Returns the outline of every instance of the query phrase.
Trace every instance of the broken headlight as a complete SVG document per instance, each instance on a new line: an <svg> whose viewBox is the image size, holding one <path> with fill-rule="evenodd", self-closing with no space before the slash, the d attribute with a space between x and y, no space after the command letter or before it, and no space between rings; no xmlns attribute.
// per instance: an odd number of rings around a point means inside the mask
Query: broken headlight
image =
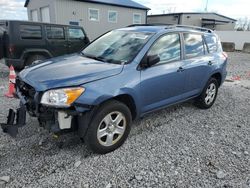
<svg viewBox="0 0 250 188"><path fill-rule="evenodd" d="M48 106L63 107L68 107L82 94L85 90L84 88L80 87L73 87L75 88L71 88L55 89L49 90L44 93L41 100L41 103Z"/></svg>

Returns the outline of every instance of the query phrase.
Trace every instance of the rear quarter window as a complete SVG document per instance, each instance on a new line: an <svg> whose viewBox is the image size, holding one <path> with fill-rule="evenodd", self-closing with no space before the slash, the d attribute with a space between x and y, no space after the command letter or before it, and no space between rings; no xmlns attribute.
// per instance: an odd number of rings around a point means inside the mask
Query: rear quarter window
<svg viewBox="0 0 250 188"><path fill-rule="evenodd" d="M207 45L208 49L209 54L210 53L214 53L218 51L218 42L216 36L212 35L204 35L205 41Z"/></svg>
<svg viewBox="0 0 250 188"><path fill-rule="evenodd" d="M184 33L183 36L184 36L184 40L185 56L187 58L192 58L203 55L205 54L204 45L202 35L198 34L188 33Z"/></svg>
<svg viewBox="0 0 250 188"><path fill-rule="evenodd" d="M69 28L69 39L74 40L80 40L86 37L85 36L85 35L83 31L81 30L83 29L77 28Z"/></svg>
<svg viewBox="0 0 250 188"><path fill-rule="evenodd" d="M41 26L33 25L20 25L20 34L22 39L42 39L42 31Z"/></svg>

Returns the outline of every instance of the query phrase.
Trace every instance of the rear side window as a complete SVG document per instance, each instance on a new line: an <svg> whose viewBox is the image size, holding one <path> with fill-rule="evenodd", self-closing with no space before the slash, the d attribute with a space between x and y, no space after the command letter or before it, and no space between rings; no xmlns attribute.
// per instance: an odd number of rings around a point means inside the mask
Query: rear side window
<svg viewBox="0 0 250 188"><path fill-rule="evenodd" d="M50 39L65 39L64 32L64 31L63 27L59 27L47 26L46 28L47 38Z"/></svg>
<svg viewBox="0 0 250 188"><path fill-rule="evenodd" d="M82 30L83 29L77 28L69 28L69 38L75 40L73 39L79 40L83 40L81 39L85 38L85 36Z"/></svg>
<svg viewBox="0 0 250 188"><path fill-rule="evenodd" d="M218 47L217 43L217 39L216 36L210 35L205 35L205 37L204 35L205 39L208 49L209 53L213 53L217 52Z"/></svg>
<svg viewBox="0 0 250 188"><path fill-rule="evenodd" d="M41 26L33 25L20 25L20 34L22 39L42 39L42 31Z"/></svg>
<svg viewBox="0 0 250 188"><path fill-rule="evenodd" d="M184 40L185 52L186 58L191 58L199 56L204 55L205 52L204 47L202 36L203 35L188 33L184 33Z"/></svg>

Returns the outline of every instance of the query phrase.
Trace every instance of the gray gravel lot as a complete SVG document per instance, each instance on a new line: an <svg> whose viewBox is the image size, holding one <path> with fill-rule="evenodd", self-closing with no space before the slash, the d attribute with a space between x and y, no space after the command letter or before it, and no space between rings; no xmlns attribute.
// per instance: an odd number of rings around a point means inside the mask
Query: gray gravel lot
<svg viewBox="0 0 250 188"><path fill-rule="evenodd" d="M104 155L97 155L89 152L84 144L73 134L65 135L56 140L51 134L39 127L36 119L28 118L28 126L21 128L18 137L14 139L0 132L0 177L9 175L10 179L7 183L0 180L0 187L130 187L250 187L250 83L250 54L238 53L229 53L230 63L228 67L229 78L240 75L241 81L233 82L227 82L220 88L217 100L212 108L208 110L200 110L193 106L191 102L173 106L149 115L141 120L134 122L129 138L122 147L111 153ZM0 63L0 122L6 121L7 108L17 106L18 100L4 98L4 94L7 90L8 76L8 69Z"/></svg>

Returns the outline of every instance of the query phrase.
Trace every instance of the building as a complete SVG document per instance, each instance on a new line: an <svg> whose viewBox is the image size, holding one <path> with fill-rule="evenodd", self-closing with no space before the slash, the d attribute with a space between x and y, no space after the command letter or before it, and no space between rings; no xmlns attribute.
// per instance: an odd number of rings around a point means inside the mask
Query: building
<svg viewBox="0 0 250 188"><path fill-rule="evenodd" d="M146 23L147 15L147 11L151 9L146 7L131 0L26 0L25 5L23 6L27 7L28 19L31 21L36 21L63 24L79 25L84 27L84 28L91 40L110 30L122 27L133 24L142 24Z"/></svg>
<svg viewBox="0 0 250 188"><path fill-rule="evenodd" d="M237 20L231 18L215 13L202 12L200 13L187 13L184 12L182 13L161 14L157 15L149 15L147 18L147 23L152 24L159 23L170 24L174 24L189 25L203 27L209 28L213 30L234 30L235 26L235 23Z"/></svg>

